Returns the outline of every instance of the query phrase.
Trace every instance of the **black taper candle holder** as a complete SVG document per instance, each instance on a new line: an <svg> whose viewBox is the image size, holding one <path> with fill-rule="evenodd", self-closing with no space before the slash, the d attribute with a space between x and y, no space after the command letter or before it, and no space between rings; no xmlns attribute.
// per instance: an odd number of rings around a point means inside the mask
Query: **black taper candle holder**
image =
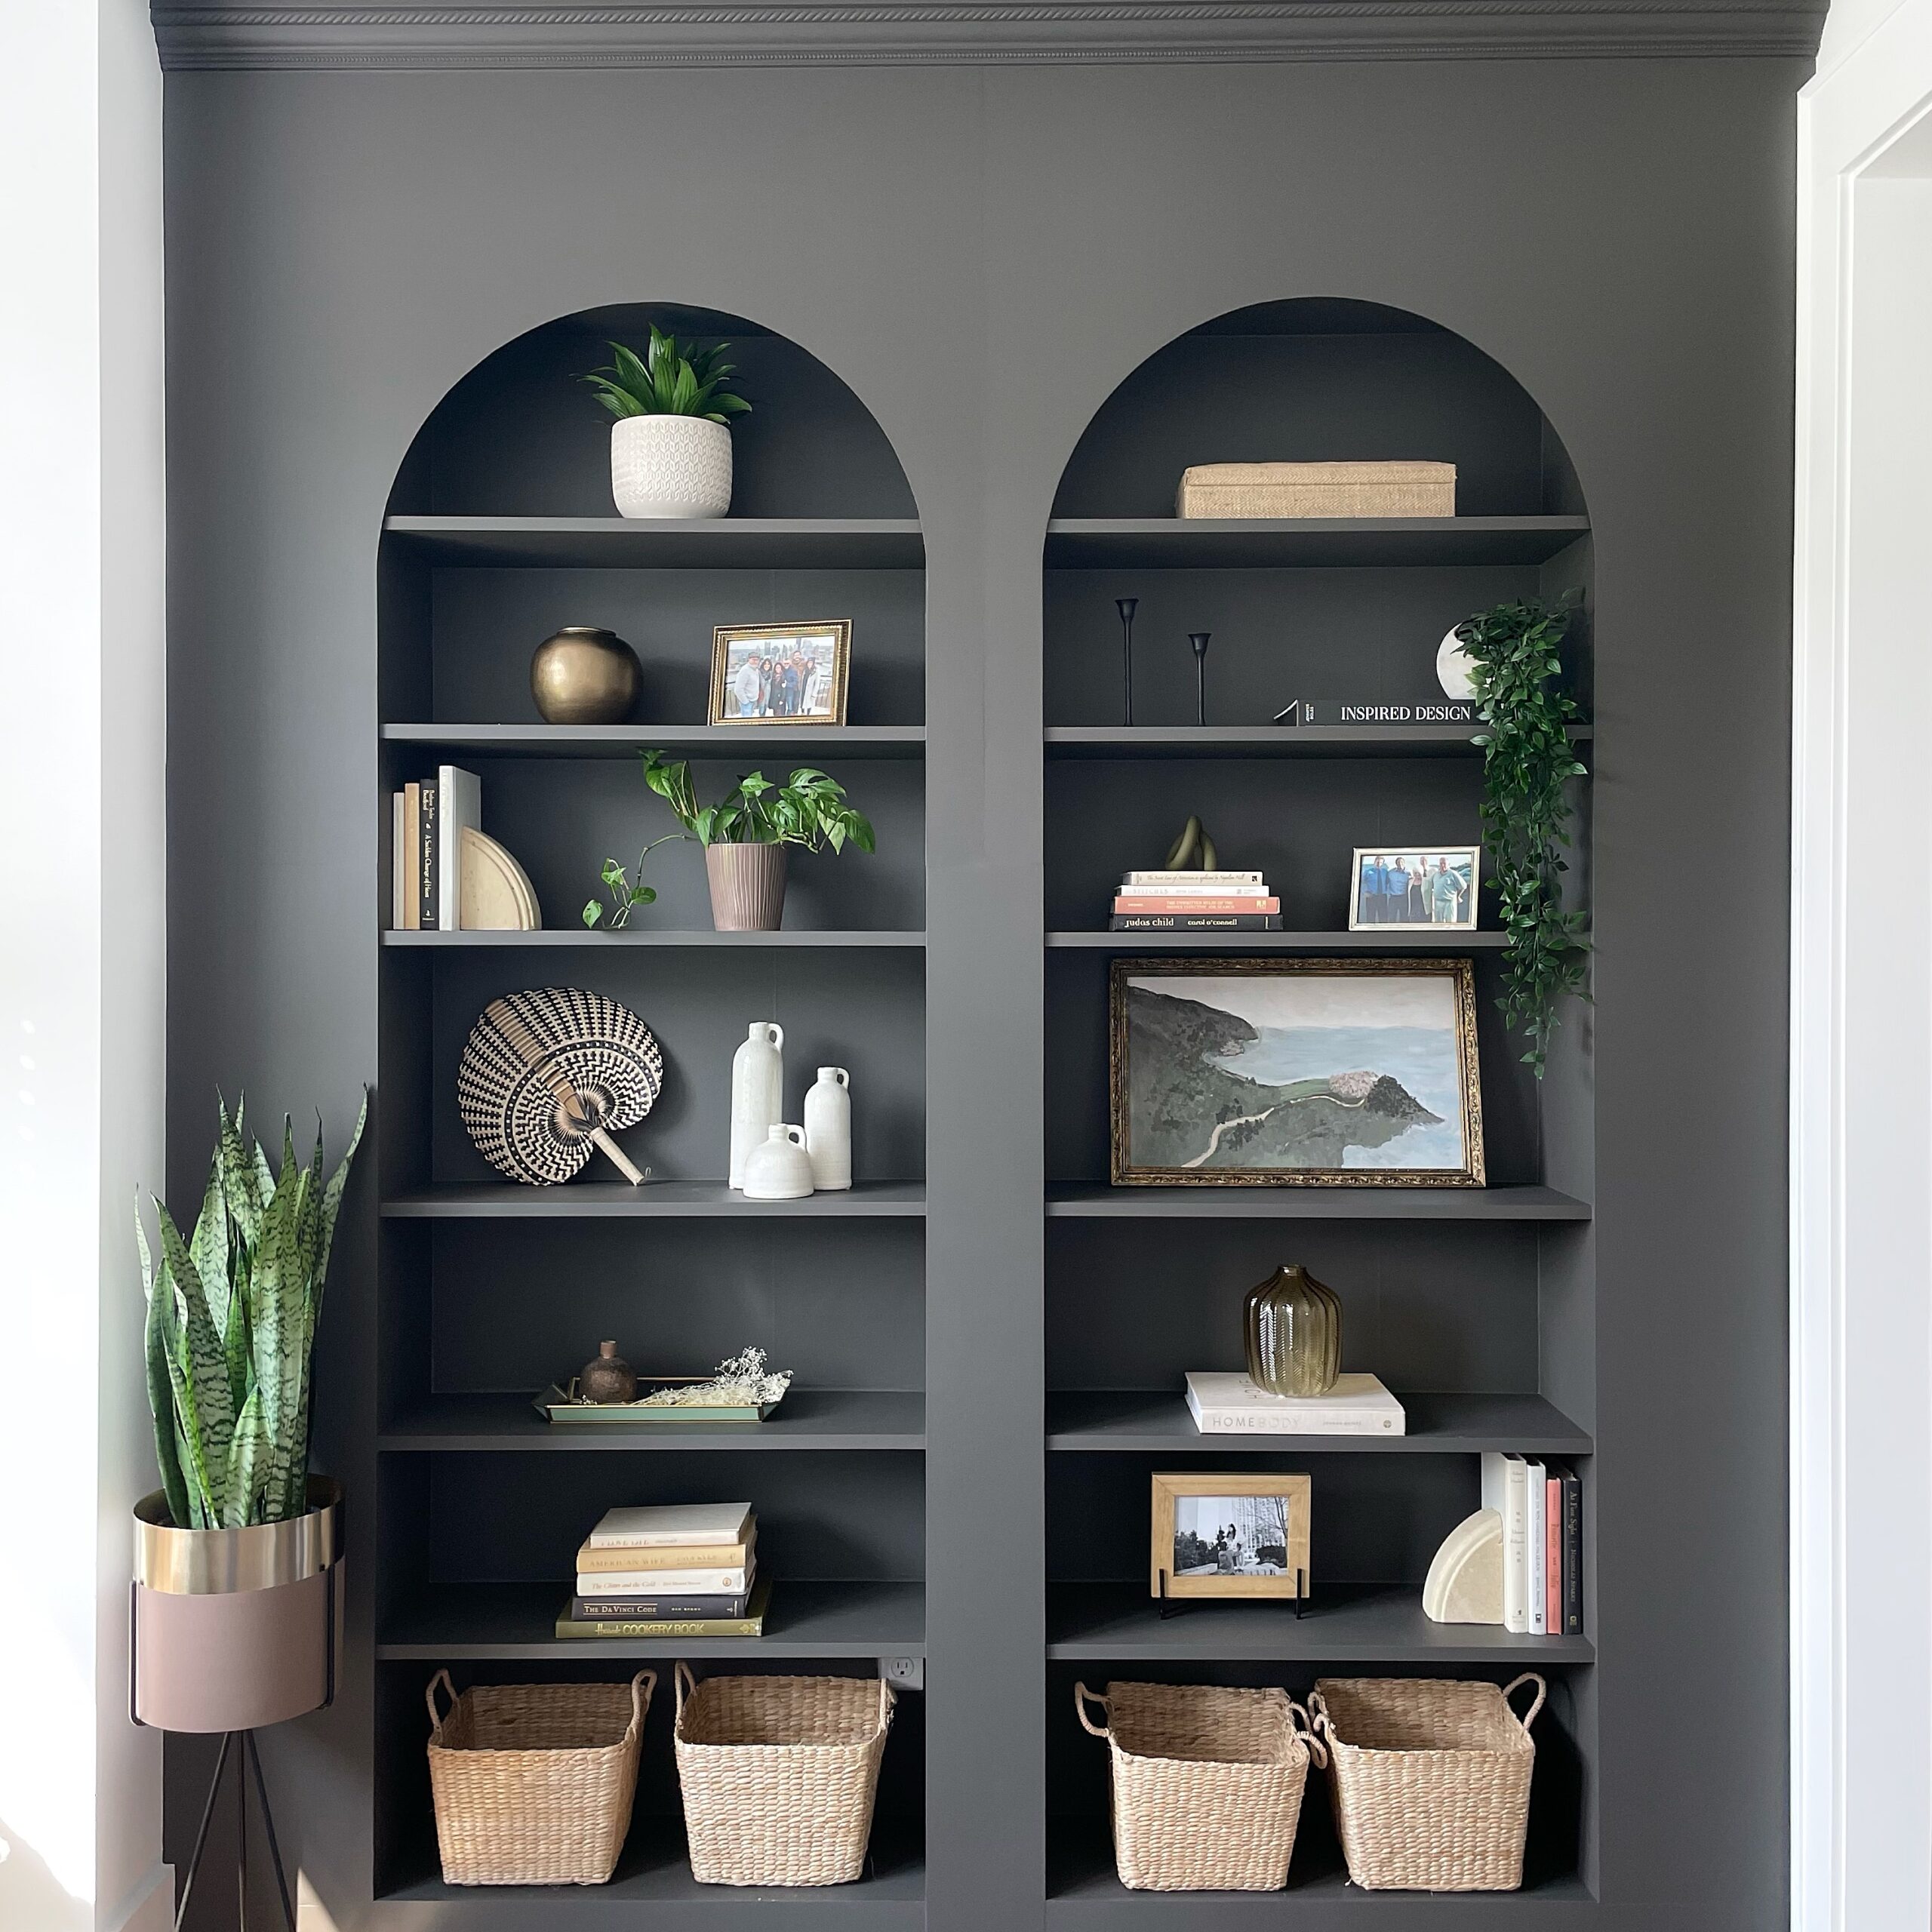
<svg viewBox="0 0 1932 1932"><path fill-rule="evenodd" d="M1205 631L1189 634L1189 640L1195 655L1197 672L1197 723L1202 727L1205 727L1204 681L1204 664L1211 632Z"/></svg>
<svg viewBox="0 0 1932 1932"><path fill-rule="evenodd" d="M1131 657L1133 623L1138 602L1137 597L1122 597L1115 600L1122 628L1124 688L1124 724L1131 727L1133 724L1131 682Z"/></svg>

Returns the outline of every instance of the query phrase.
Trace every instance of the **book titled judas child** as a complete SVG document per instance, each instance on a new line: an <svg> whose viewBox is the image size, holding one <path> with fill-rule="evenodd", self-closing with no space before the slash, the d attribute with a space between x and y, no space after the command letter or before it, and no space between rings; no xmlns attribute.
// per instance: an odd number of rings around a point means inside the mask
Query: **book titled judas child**
<svg viewBox="0 0 1932 1932"><path fill-rule="evenodd" d="M1282 928L1278 914L1143 914L1128 915L1115 914L1110 918L1109 929L1112 931L1178 932L1248 931L1278 931Z"/></svg>

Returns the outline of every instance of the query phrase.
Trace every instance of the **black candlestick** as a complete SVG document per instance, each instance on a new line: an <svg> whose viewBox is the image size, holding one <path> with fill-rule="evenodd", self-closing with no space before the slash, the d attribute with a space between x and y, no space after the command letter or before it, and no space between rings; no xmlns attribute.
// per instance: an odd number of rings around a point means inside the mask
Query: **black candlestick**
<svg viewBox="0 0 1932 1932"><path fill-rule="evenodd" d="M1189 640L1195 654L1197 671L1197 701L1198 724L1205 726L1204 680L1204 663L1211 633L1205 631L1189 634Z"/></svg>
<svg viewBox="0 0 1932 1932"><path fill-rule="evenodd" d="M1131 653L1133 622L1138 601L1136 597L1124 597L1115 600L1122 627L1124 685L1124 724L1130 728L1133 724L1131 681Z"/></svg>

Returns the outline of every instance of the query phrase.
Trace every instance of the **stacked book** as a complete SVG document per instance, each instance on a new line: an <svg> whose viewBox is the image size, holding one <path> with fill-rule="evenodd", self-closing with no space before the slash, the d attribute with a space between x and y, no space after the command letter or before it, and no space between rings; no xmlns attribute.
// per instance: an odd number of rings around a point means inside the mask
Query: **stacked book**
<svg viewBox="0 0 1932 1932"><path fill-rule="evenodd" d="M433 779L408 783L391 795L391 928L395 931L536 930L542 924L540 909L528 874L510 853L481 830L481 787L475 774L445 764Z"/></svg>
<svg viewBox="0 0 1932 1932"><path fill-rule="evenodd" d="M1482 1508L1498 1511L1503 1524L1503 1601L1504 1629L1527 1635L1583 1634L1581 1487L1574 1471L1552 1463L1512 1454L1487 1452L1481 1457Z"/></svg>
<svg viewBox="0 0 1932 1932"><path fill-rule="evenodd" d="M756 1519L749 1503L626 1507L607 1512L577 1553L576 1595L555 1625L559 1638L761 1636L770 1582L756 1576Z"/></svg>
<svg viewBox="0 0 1932 1932"><path fill-rule="evenodd" d="M1203 1435L1403 1435L1406 1430L1406 1414L1400 1401L1373 1374L1352 1373L1340 1375L1331 1390L1316 1397L1281 1397L1261 1389L1247 1374L1195 1371L1186 1374L1188 1411Z"/></svg>
<svg viewBox="0 0 1932 1932"><path fill-rule="evenodd" d="M1117 931L1279 931L1280 905L1259 872L1146 870L1126 872L1114 902L1109 929Z"/></svg>

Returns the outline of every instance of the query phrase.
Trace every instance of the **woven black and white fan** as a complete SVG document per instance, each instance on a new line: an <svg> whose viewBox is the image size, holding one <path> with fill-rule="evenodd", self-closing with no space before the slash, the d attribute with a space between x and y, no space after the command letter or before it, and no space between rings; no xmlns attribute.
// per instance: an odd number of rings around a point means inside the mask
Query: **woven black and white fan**
<svg viewBox="0 0 1932 1932"><path fill-rule="evenodd" d="M562 1183L578 1173L598 1149L635 1186L647 1179L611 1136L640 1121L650 1111L663 1085L663 1056L655 1038L640 1017L614 1001L580 989L551 988L509 995L491 1002L476 1022L461 1057L457 1084L461 1116L477 1148L491 1164L512 1180L534 1186Z"/></svg>

